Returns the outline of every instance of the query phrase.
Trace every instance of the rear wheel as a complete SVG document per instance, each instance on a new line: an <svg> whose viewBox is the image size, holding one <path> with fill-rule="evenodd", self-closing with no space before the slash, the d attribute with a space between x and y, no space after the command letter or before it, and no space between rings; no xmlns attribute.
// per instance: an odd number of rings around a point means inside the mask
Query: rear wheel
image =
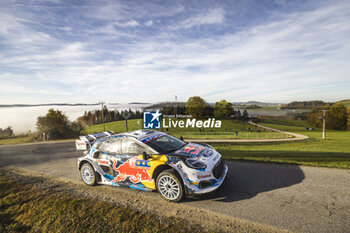
<svg viewBox="0 0 350 233"><path fill-rule="evenodd" d="M156 184L157 188L158 191L165 200L173 202L178 202L183 198L184 194L184 190L183 185L181 181L175 172L171 170L166 170L159 174L157 178Z"/></svg>
<svg viewBox="0 0 350 233"><path fill-rule="evenodd" d="M96 176L95 172L93 168L89 163L84 163L86 164L83 164L80 170L81 177L85 184L90 185L92 185L91 186L96 184Z"/></svg>

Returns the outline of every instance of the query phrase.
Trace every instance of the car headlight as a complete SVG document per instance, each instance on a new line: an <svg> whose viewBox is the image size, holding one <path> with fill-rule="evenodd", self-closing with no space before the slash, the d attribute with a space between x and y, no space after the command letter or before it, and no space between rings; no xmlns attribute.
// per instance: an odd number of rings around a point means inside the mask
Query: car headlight
<svg viewBox="0 0 350 233"><path fill-rule="evenodd" d="M187 166L191 168L198 169L205 169L207 167L206 164L202 163L204 162L199 161L196 159L185 159L184 161Z"/></svg>

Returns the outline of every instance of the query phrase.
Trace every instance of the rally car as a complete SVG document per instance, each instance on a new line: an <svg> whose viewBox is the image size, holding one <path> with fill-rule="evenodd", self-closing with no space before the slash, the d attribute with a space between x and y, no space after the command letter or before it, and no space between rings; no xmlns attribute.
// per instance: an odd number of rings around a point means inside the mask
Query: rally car
<svg viewBox="0 0 350 233"><path fill-rule="evenodd" d="M165 200L173 202L178 202L188 194L202 194L214 191L222 184L228 172L228 168L217 151L212 146L195 143L187 143L168 134L162 132L151 130L139 130L130 132L113 135L109 132L82 137L76 143L77 149L86 149L83 157L78 158L78 167L82 179L87 185L104 184L116 186L128 186L135 189L149 191L157 190ZM95 137L95 141L90 139Z"/></svg>

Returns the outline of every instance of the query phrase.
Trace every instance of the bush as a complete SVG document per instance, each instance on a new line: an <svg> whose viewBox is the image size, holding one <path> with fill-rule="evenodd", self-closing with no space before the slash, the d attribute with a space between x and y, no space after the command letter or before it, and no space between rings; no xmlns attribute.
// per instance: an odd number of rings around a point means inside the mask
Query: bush
<svg viewBox="0 0 350 233"><path fill-rule="evenodd" d="M81 128L78 124L74 123L71 123L68 119L68 117L61 112L62 111L51 109L49 109L47 114L45 115L47 116L41 116L37 118L37 123L36 123L39 135L40 134L41 135L45 134L48 138L49 139L57 139L70 138L78 136L80 132Z"/></svg>
<svg viewBox="0 0 350 233"><path fill-rule="evenodd" d="M329 111L326 120L326 125L328 129L342 130L346 130L347 120L347 113L345 105L342 103L338 102L333 105L332 106Z"/></svg>

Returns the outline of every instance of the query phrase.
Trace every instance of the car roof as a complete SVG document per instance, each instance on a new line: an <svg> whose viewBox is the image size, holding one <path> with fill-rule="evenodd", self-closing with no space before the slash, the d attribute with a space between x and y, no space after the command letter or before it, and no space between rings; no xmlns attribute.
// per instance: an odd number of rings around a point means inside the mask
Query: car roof
<svg viewBox="0 0 350 233"><path fill-rule="evenodd" d="M138 140L143 143L146 143L152 140L163 136L167 134L165 133L154 130L142 129L143 130L138 130L122 133L114 135L101 138L95 141L98 142L104 141L106 140L120 137L124 136L128 137L132 137Z"/></svg>
<svg viewBox="0 0 350 233"><path fill-rule="evenodd" d="M141 130L137 130L121 134L123 135L133 137L144 143L148 143L147 142L165 135L167 134L165 133L154 130L143 129Z"/></svg>

